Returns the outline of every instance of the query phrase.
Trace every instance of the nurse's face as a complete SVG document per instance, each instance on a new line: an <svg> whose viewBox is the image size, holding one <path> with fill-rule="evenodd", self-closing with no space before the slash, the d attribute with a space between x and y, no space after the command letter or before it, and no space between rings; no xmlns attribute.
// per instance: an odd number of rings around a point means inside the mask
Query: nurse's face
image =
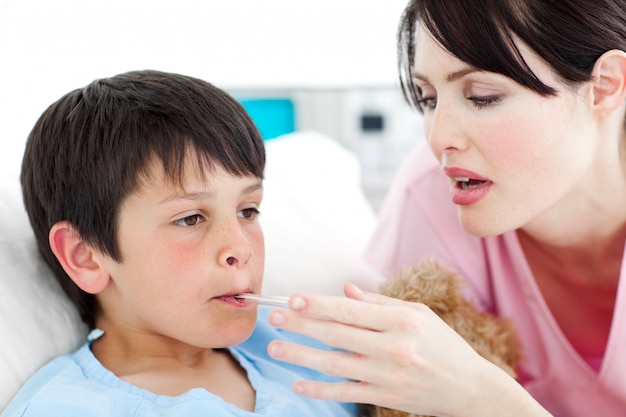
<svg viewBox="0 0 626 417"><path fill-rule="evenodd" d="M421 92L426 138L431 148L450 180L452 201L457 205L460 222L469 233L479 236L494 235L526 226L535 221L542 223L549 219L567 216L569 206L592 186L592 181L585 177L594 158L596 143L591 132L592 121L583 94L563 85L549 66L523 44L518 44L524 58L538 77L546 84L558 90L556 96L543 96L502 75L478 70L448 53L422 28L419 33L416 47L414 80Z"/></svg>

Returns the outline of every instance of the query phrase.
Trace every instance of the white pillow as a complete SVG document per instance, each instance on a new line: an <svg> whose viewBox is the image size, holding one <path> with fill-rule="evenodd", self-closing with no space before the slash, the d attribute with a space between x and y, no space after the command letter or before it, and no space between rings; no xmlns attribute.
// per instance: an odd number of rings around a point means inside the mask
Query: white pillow
<svg viewBox="0 0 626 417"><path fill-rule="evenodd" d="M356 158L332 139L316 133L295 133L267 142L267 163L264 201L260 212L266 239L266 264L264 290L266 294L287 295L297 292L314 292L340 295L345 281L352 281L368 289L376 289L382 278L361 261L361 253L374 226L375 216L363 194L359 183L360 171ZM86 330L73 306L65 296L52 273L39 256L32 231L23 206L20 187L17 178L0 182L0 336L0 409L4 408L23 382L39 367L55 356L75 350L86 339Z"/></svg>
<svg viewBox="0 0 626 417"><path fill-rule="evenodd" d="M0 332L2 339L0 346L0 409L4 408L19 387L35 370L57 355L74 350L85 340L86 331L75 309L60 287L51 271L39 256L33 233L23 206L20 187L17 179L0 182Z"/></svg>
<svg viewBox="0 0 626 417"><path fill-rule="evenodd" d="M383 278L363 262L362 253L376 223L375 213L363 193L360 181L361 173L358 161L354 155L335 140L317 132L298 132L270 140L266 143L267 157L264 186L264 200L261 207L261 220L265 234L266 248L266 263L264 283L264 292L273 295L289 295L295 292L311 292L341 295L344 283L351 281L369 290L376 290Z"/></svg>

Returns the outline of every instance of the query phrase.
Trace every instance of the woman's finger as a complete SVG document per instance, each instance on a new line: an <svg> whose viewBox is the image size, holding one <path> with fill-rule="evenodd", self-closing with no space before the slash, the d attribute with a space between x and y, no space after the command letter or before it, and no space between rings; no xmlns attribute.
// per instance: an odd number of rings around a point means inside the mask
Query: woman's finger
<svg viewBox="0 0 626 417"><path fill-rule="evenodd" d="M423 310L427 307L418 303L411 303L360 290L357 286L347 285L346 289L347 297L340 297L311 294L295 294L290 299L290 309L315 318L342 323L346 325L380 331L386 330L394 326L398 311L390 312L389 307Z"/></svg>
<svg viewBox="0 0 626 417"><path fill-rule="evenodd" d="M402 411L411 412L410 405L404 401L402 397L398 392L387 389L381 389L381 386L377 386L366 382L356 381L351 381L331 383L303 380L295 381L292 387L293 391L299 395L319 399L341 402L350 402L360 404L375 404ZM425 412L429 412L429 410L421 410Z"/></svg>
<svg viewBox="0 0 626 417"><path fill-rule="evenodd" d="M382 347L380 346L381 338L372 337L372 333L378 333L378 330L372 330L310 316L297 312L286 310L275 310L270 313L269 320L271 324L284 330L292 331L310 337L314 338L333 348L356 352L363 354L368 354L372 351L380 351Z"/></svg>
<svg viewBox="0 0 626 417"><path fill-rule="evenodd" d="M272 358L316 370L327 375L340 377L353 380L366 380L370 379L364 373L365 368L363 365L364 359L356 355L349 352L332 350L333 351L320 350L287 342L275 340L268 345L268 353Z"/></svg>
<svg viewBox="0 0 626 417"><path fill-rule="evenodd" d="M398 299L385 296L379 293L371 292L364 290L352 283L348 283L344 285L344 294L349 298L374 304L385 305L397 305L395 306L403 305L407 305L408 303L404 301Z"/></svg>
<svg viewBox="0 0 626 417"><path fill-rule="evenodd" d="M362 315L356 318L351 316L352 312L346 313L333 313L325 315L330 319L309 315L308 311L276 310L272 311L269 316L269 321L273 326L314 338L329 346L365 355L381 354L385 353L391 356L390 348L398 346L398 340L393 339L397 337L401 338L409 333L418 339L427 327L425 322L431 321L435 315L436 320L440 320L427 306L419 305L414 307L396 306L381 306L348 299L339 299L339 303L335 304L335 308L340 310L344 304L357 305L358 311L363 311ZM314 300L323 304L327 301L319 298Z"/></svg>
<svg viewBox="0 0 626 417"><path fill-rule="evenodd" d="M391 362L380 362L379 359L362 355L339 351L330 351L320 350L287 342L275 340L268 345L268 354L275 359L310 368L328 375L346 378L349 382L325 382L302 380L294 385L294 392L305 396L346 402L388 404L397 408L399 404L398 390L392 388L399 383L399 374L395 370L398 364ZM385 372L380 371L385 368Z"/></svg>

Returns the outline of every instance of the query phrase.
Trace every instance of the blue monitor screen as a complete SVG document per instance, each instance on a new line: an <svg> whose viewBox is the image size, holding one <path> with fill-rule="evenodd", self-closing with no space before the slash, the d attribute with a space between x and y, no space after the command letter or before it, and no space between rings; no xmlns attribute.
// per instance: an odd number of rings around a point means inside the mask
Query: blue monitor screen
<svg viewBox="0 0 626 417"><path fill-rule="evenodd" d="M264 140L269 140L285 134L295 131L295 109L293 101L287 98L239 98L239 100L255 122Z"/></svg>

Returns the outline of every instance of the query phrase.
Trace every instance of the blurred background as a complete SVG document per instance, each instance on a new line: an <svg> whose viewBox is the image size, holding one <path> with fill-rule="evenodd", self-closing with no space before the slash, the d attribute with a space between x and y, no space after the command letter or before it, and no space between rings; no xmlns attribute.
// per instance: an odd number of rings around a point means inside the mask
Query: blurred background
<svg viewBox="0 0 626 417"><path fill-rule="evenodd" d="M204 79L230 92L247 107L267 140L295 131L315 130L332 137L356 155L361 165L363 190L376 210L400 161L421 136L421 120L404 102L398 88L396 62L396 29L406 0L181 0L176 2L161 0L0 0L0 175L5 178L18 176L25 140L35 121L48 105L70 90L83 86L95 79L135 69L155 69L186 74Z"/></svg>

